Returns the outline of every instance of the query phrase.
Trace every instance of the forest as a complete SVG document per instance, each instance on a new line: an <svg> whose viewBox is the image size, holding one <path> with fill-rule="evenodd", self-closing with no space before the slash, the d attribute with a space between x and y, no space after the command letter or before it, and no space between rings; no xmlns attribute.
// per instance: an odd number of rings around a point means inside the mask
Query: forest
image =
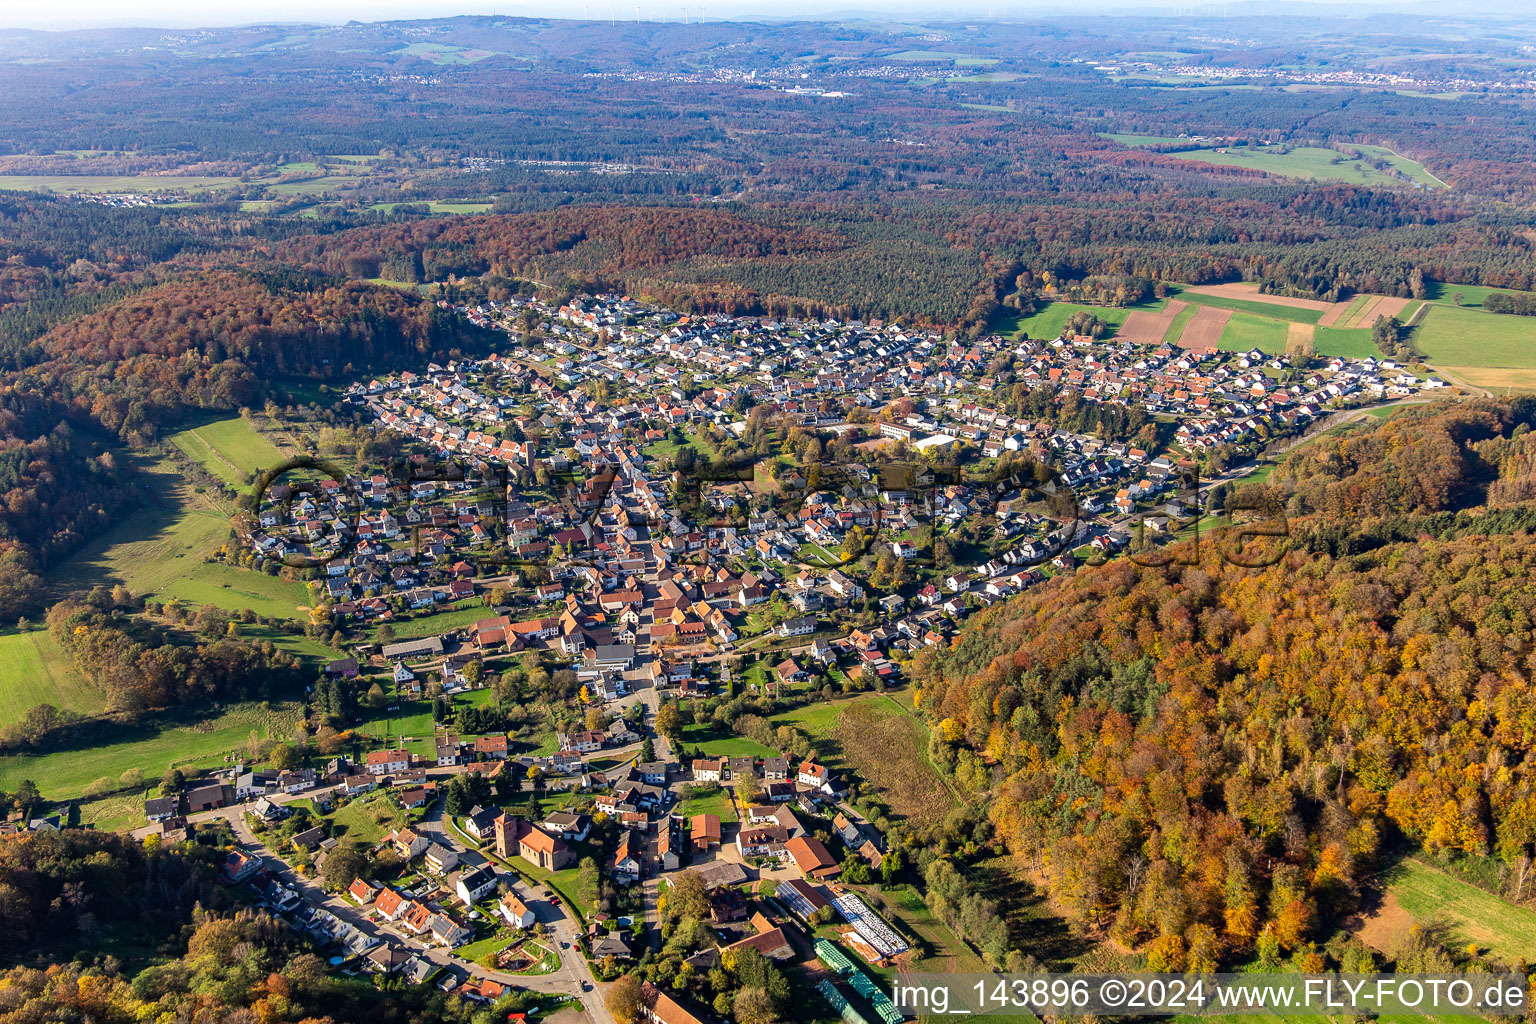
<svg viewBox="0 0 1536 1024"><path fill-rule="evenodd" d="M1066 577L975 617L951 648L925 651L916 661L921 707L935 727L934 757L982 801L997 832L1083 928L1147 952L1149 966L1172 970L1239 963L1322 962L1319 946L1360 902L1363 881L1405 842L1443 856L1496 857L1517 896L1536 852L1536 762L1532 762L1536 602L1527 583L1536 567L1536 524L1500 513L1532 492L1534 403L1527 399L1405 413L1370 431L1312 444L1292 454L1267 481L1294 517L1291 549L1277 564L1253 571L1220 557L1215 546L1155 569L1122 559ZM1421 533L1424 515L1453 516L1458 529Z"/></svg>

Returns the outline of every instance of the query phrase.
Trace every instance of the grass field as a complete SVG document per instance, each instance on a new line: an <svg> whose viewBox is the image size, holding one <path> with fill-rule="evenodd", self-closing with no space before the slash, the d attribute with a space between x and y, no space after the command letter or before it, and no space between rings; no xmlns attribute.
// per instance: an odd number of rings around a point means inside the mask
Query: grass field
<svg viewBox="0 0 1536 1024"><path fill-rule="evenodd" d="M1227 351L1246 351L1256 348L1267 354L1278 355L1286 351L1288 324L1278 319L1239 312L1233 315L1222 334L1218 347Z"/></svg>
<svg viewBox="0 0 1536 1024"><path fill-rule="evenodd" d="M418 56L440 65L455 65L472 64L499 54L494 51L464 48L445 44L418 42L390 52L393 54Z"/></svg>
<svg viewBox="0 0 1536 1024"><path fill-rule="evenodd" d="M1497 392L1527 392L1536 391L1536 369L1490 368L1443 365L1437 367L1450 382L1463 382L1474 387L1484 388Z"/></svg>
<svg viewBox="0 0 1536 1024"><path fill-rule="evenodd" d="M908 711L904 693L892 694L866 694L847 700L814 704L772 718L774 724L792 724L815 739L834 767L846 768L866 782L871 790L896 814L924 825L939 821L958 801L928 758L928 727Z"/></svg>
<svg viewBox="0 0 1536 1024"><path fill-rule="evenodd" d="M457 202L453 201L439 201L435 200L425 204L431 213L473 214L489 212L493 208L494 204L490 202L472 201ZM392 212L398 206L407 204L395 202L374 204L370 209L388 213Z"/></svg>
<svg viewBox="0 0 1536 1024"><path fill-rule="evenodd" d="M1452 284L1440 282L1431 282L1426 286L1427 296L1430 302L1456 306L1455 297L1461 295L1460 307L1480 309L1487 296L1494 293L1525 294L1513 289L1474 285Z"/></svg>
<svg viewBox="0 0 1536 1024"><path fill-rule="evenodd" d="M477 601L462 605L445 608L423 617L390 623L397 640L406 640L438 635L447 631L465 627L491 615L491 611ZM369 630L369 638L377 640L377 626Z"/></svg>
<svg viewBox="0 0 1536 1024"><path fill-rule="evenodd" d="M1177 137L1120 133L1099 133L1101 137L1108 138L1128 146L1136 147L1141 146L1176 145L1189 140Z"/></svg>
<svg viewBox="0 0 1536 1024"><path fill-rule="evenodd" d="M1186 287L1170 286L1170 292L1182 301L1298 323L1316 324L1323 314L1322 310L1283 305L1264 301L1259 292L1251 299L1198 293Z"/></svg>
<svg viewBox="0 0 1536 1024"><path fill-rule="evenodd" d="M332 825L332 834L338 838L362 843L370 846L383 838L389 832L408 824L407 815L396 806L385 791L376 791L354 799L337 809L329 818Z"/></svg>
<svg viewBox="0 0 1536 1024"><path fill-rule="evenodd" d="M1332 327L1316 327L1314 331L1314 348L1317 355L1324 357L1363 358L1369 356L1379 356L1380 352L1372 340L1369 330Z"/></svg>
<svg viewBox="0 0 1536 1024"><path fill-rule="evenodd" d="M358 184L363 179L356 175L327 175L323 174L305 179L274 183L268 186L269 192L281 196L309 196L326 194L337 188L344 188Z"/></svg>
<svg viewBox="0 0 1536 1024"><path fill-rule="evenodd" d="M674 813L689 817L698 814L713 814L719 817L722 822L735 822L739 820L734 801L729 790L723 788L720 792L691 798L681 802Z"/></svg>
<svg viewBox="0 0 1536 1024"><path fill-rule="evenodd" d="M232 177L169 176L164 175L0 175L0 191L39 191L63 193L96 192L119 193L145 193L215 189L225 188L238 183L239 179Z"/></svg>
<svg viewBox="0 0 1536 1024"><path fill-rule="evenodd" d="M12 756L0 758L0 789L14 790L22 779L31 778L49 800L75 799L93 781L100 778L116 780L129 768L141 768L146 779L157 779L172 765L186 769L223 763L224 757L242 747L253 730L262 738L287 737L298 722L298 705L280 704L269 706L253 703L234 705L193 725L124 727L123 738L86 749L63 750L39 756ZM184 712L181 720L190 720L195 716Z"/></svg>
<svg viewBox="0 0 1536 1024"><path fill-rule="evenodd" d="M976 58L969 54L949 51L927 50L905 50L888 55L888 59L921 62L934 62L959 61L973 62L996 63L996 60Z"/></svg>
<svg viewBox="0 0 1536 1024"><path fill-rule="evenodd" d="M32 707L44 703L83 715L97 714L105 709L105 702L101 693L76 670L69 657L46 629L33 629L24 633L10 632L0 637L0 726L18 720Z"/></svg>
<svg viewBox="0 0 1536 1024"><path fill-rule="evenodd" d="M1089 312L1116 329L1122 326L1129 315L1138 309L1145 310L1161 309L1164 303L1160 301L1136 307L1121 308L1091 306L1068 302L1056 301L1048 304L1033 314L1023 318L1013 314L999 317L994 329L1008 336L1050 340L1059 337L1068 320L1079 311Z"/></svg>
<svg viewBox="0 0 1536 1024"><path fill-rule="evenodd" d="M753 740L717 730L713 725L695 723L684 727L681 743L692 751L697 751L708 757L752 756L757 757L775 757L779 753Z"/></svg>
<svg viewBox="0 0 1536 1024"><path fill-rule="evenodd" d="M1503 959L1529 961L1536 959L1536 912L1517 906L1455 877L1453 873L1413 859L1405 859L1385 874L1387 890L1403 910L1423 924L1440 923L1448 926L1456 938L1478 944Z"/></svg>
<svg viewBox="0 0 1536 1024"><path fill-rule="evenodd" d="M135 790L81 803L79 807L80 823L104 831L127 831L145 824L143 801L158 794L155 790Z"/></svg>
<svg viewBox="0 0 1536 1024"><path fill-rule="evenodd" d="M1412 334L1413 344L1426 358L1448 366L1494 368L1536 369L1536 317L1486 313L1474 308L1459 307L1436 302L1431 305Z"/></svg>
<svg viewBox="0 0 1536 1024"><path fill-rule="evenodd" d="M400 702L398 711L382 711L353 728L358 735L399 743L403 737L411 737L413 741L411 749L424 754L433 746L434 724L429 700Z"/></svg>
<svg viewBox="0 0 1536 1024"><path fill-rule="evenodd" d="M1196 304L1190 303L1177 313L1173 319L1163 337L1163 344L1176 345L1188 322L1198 314L1200 306Z"/></svg>
<svg viewBox="0 0 1536 1024"><path fill-rule="evenodd" d="M245 485L256 470L274 468L290 456L281 450L243 418L237 416L217 420L170 435L169 440L189 457L203 465L214 476L238 488Z"/></svg>
<svg viewBox="0 0 1536 1024"><path fill-rule="evenodd" d="M249 608L261 615L288 618L297 617L299 607L308 604L308 592L303 584L220 563L196 562L185 573L161 587L146 593L158 600L177 599L186 604L197 606L209 603L233 612Z"/></svg>
<svg viewBox="0 0 1536 1024"><path fill-rule="evenodd" d="M50 581L66 589L85 589L98 584L123 583L136 593L156 592L183 576L228 538L231 524L228 515L216 510L211 499L194 493L173 461L139 459L139 468L146 485L144 506L110 525L49 574Z"/></svg>
<svg viewBox="0 0 1536 1024"><path fill-rule="evenodd" d="M268 641L298 657L322 661L327 661L345 656L343 652L334 649L325 644L300 634L296 635L265 626L241 624L239 628L239 635L244 639L257 642Z"/></svg>
<svg viewBox="0 0 1536 1024"><path fill-rule="evenodd" d="M1296 147L1287 151L1279 147L1209 147L1182 151L1170 154L1176 158L1221 166L1242 167L1277 175L1308 180L1335 180L1355 184L1399 184L1404 180L1393 174L1379 170L1364 160L1351 159L1337 150L1314 147ZM1416 162L1396 155L1381 147L1359 145L1350 147L1360 151L1367 159L1383 161L1410 181L1426 187L1443 188L1447 186ZM1109 136L1131 146L1166 145L1180 141L1158 137Z"/></svg>

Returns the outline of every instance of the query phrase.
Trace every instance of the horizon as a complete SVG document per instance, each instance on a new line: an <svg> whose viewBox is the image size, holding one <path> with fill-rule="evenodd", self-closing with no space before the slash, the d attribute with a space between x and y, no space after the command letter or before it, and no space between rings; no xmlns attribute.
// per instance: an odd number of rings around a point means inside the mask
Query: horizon
<svg viewBox="0 0 1536 1024"><path fill-rule="evenodd" d="M100 0L68 0L61 4L38 7L16 20L0 23L0 31L74 32L78 31L224 29L282 25L339 26L348 24L438 20L461 17L508 17L578 22L637 21L668 23L711 21L829 21L892 18L929 22L964 20L1000 21L1062 17L1059 7L1043 3L994 3L983 0L952 4L891 0L839 0L826 4L803 2L768 7L759 0L738 0L640 5L583 3L578 17L574 4L465 1L445 4L427 0L335 0L319 6L297 0L277 0L259 8L212 11L192 0L160 0L136 7L135 16L125 19L119 6ZM1325 17L1353 18L1391 13L1418 14L1428 12L1451 17L1505 13L1498 4L1467 2L1445 5L1419 0L1366 0L1347 4L1334 0L1239 0L1235 2L1178 3L1165 0L1092 0L1078 9L1099 17L1153 16L1202 18L1281 17L1303 11Z"/></svg>

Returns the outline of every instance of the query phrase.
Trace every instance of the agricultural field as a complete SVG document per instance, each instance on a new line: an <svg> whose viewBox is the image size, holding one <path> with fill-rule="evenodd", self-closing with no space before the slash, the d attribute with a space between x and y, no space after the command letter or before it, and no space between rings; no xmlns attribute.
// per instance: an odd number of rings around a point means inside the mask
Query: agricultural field
<svg viewBox="0 0 1536 1024"><path fill-rule="evenodd" d="M1131 308L1089 306L1070 302L1056 301L1048 304L1031 315L1022 317L1012 314L1000 317L994 329L1012 337L1049 340L1059 337L1068 320L1077 312L1085 311L1094 315L1117 330L1135 310L1162 310L1164 303L1159 302Z"/></svg>
<svg viewBox="0 0 1536 1024"><path fill-rule="evenodd" d="M218 714L189 725L161 725L156 723L120 727L120 737L85 749L65 749L42 755L0 757L0 789L14 790L22 779L34 779L46 798L57 801L77 798L96 780L119 780L129 769L140 769L146 779L158 779L169 767L202 768L223 764L227 756L240 751L253 731L262 739L287 738L298 721L298 705L249 703L230 706ZM198 717L185 709L175 714L178 721L192 721Z"/></svg>
<svg viewBox="0 0 1536 1024"><path fill-rule="evenodd" d="M1242 283L1204 286L1170 285L1169 298L1123 309L1054 301L1029 316L1003 315L994 322L993 329L1016 338L1049 339L1057 337L1070 317L1081 310L1091 313L1114 328L1112 337L1140 344L1170 344L1187 348L1214 347L1230 352L1256 348L1270 354L1315 351L1319 356L1376 354L1368 329L1316 328L1312 326L1327 321L1336 304L1342 314L1344 304L1261 294L1255 286ZM1365 296L1359 299L1361 308L1377 297Z"/></svg>
<svg viewBox="0 0 1536 1024"><path fill-rule="evenodd" d="M973 64L994 64L998 62L993 59L977 58L969 54L951 51L929 50L906 50L887 55L887 59L893 60L919 62L965 62Z"/></svg>
<svg viewBox="0 0 1536 1024"><path fill-rule="evenodd" d="M463 65L472 64L500 54L495 51L472 49L439 43L417 42L390 52L397 55L417 56L439 65Z"/></svg>
<svg viewBox="0 0 1536 1024"><path fill-rule="evenodd" d="M1282 355L1287 351L1288 324L1284 321L1273 318L1238 312L1233 313L1221 336L1219 348L1229 351L1244 351L1255 349L1270 355Z"/></svg>
<svg viewBox="0 0 1536 1024"><path fill-rule="evenodd" d="M18 720L31 708L45 703L61 709L83 715L93 715L105 710L105 702L101 694L75 668L68 655L46 629L30 629L25 632L7 631L0 637L0 726Z"/></svg>
<svg viewBox="0 0 1536 1024"><path fill-rule="evenodd" d="M1181 300L1197 304L1301 323L1316 324L1330 307L1330 303L1261 293L1256 286L1243 284L1226 284L1199 286L1172 286L1170 290Z"/></svg>
<svg viewBox="0 0 1536 1024"><path fill-rule="evenodd" d="M1322 357L1360 358L1380 356L1380 352L1372 340L1369 331L1319 326L1313 329L1313 347L1316 354Z"/></svg>

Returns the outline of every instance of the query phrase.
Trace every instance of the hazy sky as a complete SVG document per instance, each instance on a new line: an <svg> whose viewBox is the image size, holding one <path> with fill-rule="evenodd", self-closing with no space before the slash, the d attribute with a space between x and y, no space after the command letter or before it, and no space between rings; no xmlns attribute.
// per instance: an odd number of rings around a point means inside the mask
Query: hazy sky
<svg viewBox="0 0 1536 1024"><path fill-rule="evenodd" d="M593 18L606 15L610 6L633 11L633 3L625 0L329 0L261 0L260 4L233 0L135 0L52 0L46 3L0 0L0 26L46 29L62 29L128 25L182 27L284 22L330 23L487 14L581 18L585 8ZM844 16L854 12L919 14L928 18L1024 15L1062 15L1066 10L1060 5L1031 0L1009 3L1004 0L704 0L709 18L738 16L791 17ZM1214 0L1080 0L1070 6L1071 12L1154 9L1168 13L1249 10L1292 6L1297 2L1248 3ZM669 21L681 18L682 0L654 4L657 9L666 6ZM1349 6L1379 8L1391 0L1367 1ZM689 0L690 11L698 11L698 0ZM1339 7L1339 3L1317 0L1326 6Z"/></svg>

